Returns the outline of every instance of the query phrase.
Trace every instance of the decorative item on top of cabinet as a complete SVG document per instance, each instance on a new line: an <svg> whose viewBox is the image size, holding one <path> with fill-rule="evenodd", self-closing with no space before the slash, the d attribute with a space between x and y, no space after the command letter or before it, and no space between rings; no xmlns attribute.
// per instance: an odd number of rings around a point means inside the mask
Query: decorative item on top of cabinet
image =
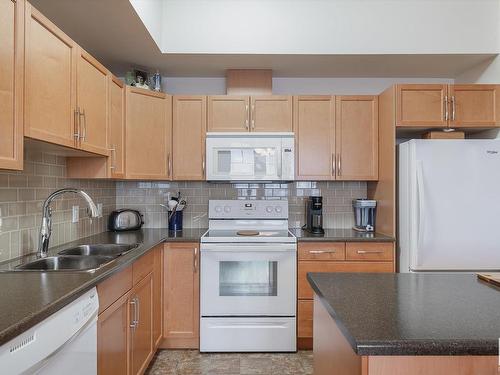
<svg viewBox="0 0 500 375"><path fill-rule="evenodd" d="M0 169L6 169L23 170L23 93L24 71L24 10L25 4L24 0L0 0L0 43L2 50L0 57L0 99Z"/></svg>
<svg viewBox="0 0 500 375"><path fill-rule="evenodd" d="M163 341L161 345L162 348L188 348L195 349L199 348L199 297L199 243L166 243L164 250L164 304Z"/></svg>
<svg viewBox="0 0 500 375"><path fill-rule="evenodd" d="M296 180L333 180L335 176L335 96L295 96L293 107L294 112L293 121L293 129L295 134L296 150Z"/></svg>
<svg viewBox="0 0 500 375"><path fill-rule="evenodd" d="M336 179L339 180L378 180L378 96L336 96L336 119L335 123L336 135Z"/></svg>
<svg viewBox="0 0 500 375"><path fill-rule="evenodd" d="M68 147L76 147L77 123L76 92L77 44L31 5L26 2L25 36L25 135L29 137Z"/></svg>
<svg viewBox="0 0 500 375"><path fill-rule="evenodd" d="M171 140L172 116L172 96L161 93L127 86L126 91L126 173L126 178L133 179L170 180L172 175Z"/></svg>
<svg viewBox="0 0 500 375"><path fill-rule="evenodd" d="M173 180L204 180L206 163L205 158L205 137L207 128L206 107L206 96L173 96L173 123L172 136L173 140L172 149Z"/></svg>

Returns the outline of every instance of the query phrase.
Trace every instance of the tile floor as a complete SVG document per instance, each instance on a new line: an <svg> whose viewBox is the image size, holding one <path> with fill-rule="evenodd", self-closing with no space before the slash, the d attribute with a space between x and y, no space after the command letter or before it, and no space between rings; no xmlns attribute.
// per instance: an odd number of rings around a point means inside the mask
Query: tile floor
<svg viewBox="0 0 500 375"><path fill-rule="evenodd" d="M285 353L281 354L271 353L247 353L201 354L197 351L193 350L159 350L156 355L146 373L148 375L268 375L313 375L312 355L312 351L300 351L296 353Z"/></svg>

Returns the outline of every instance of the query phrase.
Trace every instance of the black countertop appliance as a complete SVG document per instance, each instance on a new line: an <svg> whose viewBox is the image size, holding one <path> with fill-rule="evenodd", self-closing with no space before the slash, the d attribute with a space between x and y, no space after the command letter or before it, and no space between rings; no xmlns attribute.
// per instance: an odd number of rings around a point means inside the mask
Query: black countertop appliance
<svg viewBox="0 0 500 375"><path fill-rule="evenodd" d="M306 219L305 230L313 234L322 235L324 234L323 224L322 201L322 196L309 196L306 201Z"/></svg>

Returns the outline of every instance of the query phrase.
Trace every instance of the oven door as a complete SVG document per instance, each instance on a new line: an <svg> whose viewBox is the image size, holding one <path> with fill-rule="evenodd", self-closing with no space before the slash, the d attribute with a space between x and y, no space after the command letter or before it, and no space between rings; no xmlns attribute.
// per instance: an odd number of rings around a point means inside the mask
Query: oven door
<svg viewBox="0 0 500 375"><path fill-rule="evenodd" d="M201 244L201 315L205 317L216 316L295 316L296 306L296 244L258 244L226 243L224 244Z"/></svg>

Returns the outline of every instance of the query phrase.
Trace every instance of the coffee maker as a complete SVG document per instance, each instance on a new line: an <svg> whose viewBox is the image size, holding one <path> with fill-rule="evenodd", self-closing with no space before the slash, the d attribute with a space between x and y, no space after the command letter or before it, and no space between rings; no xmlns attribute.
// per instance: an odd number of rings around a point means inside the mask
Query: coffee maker
<svg viewBox="0 0 500 375"><path fill-rule="evenodd" d="M306 201L306 223L304 229L312 234L320 235L324 234L323 224L322 203L322 196L309 196Z"/></svg>

